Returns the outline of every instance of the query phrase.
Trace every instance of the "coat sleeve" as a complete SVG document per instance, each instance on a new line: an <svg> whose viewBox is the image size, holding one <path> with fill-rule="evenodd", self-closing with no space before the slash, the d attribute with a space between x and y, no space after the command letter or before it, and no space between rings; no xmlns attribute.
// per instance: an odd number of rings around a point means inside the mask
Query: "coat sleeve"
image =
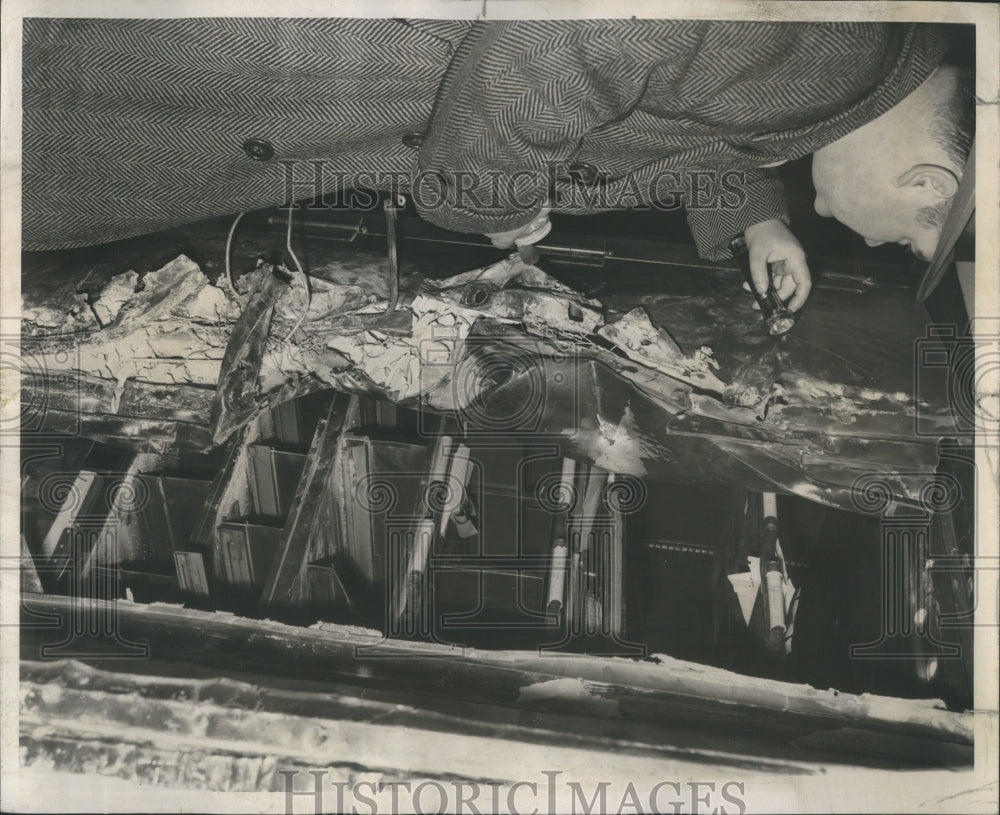
<svg viewBox="0 0 1000 815"><path fill-rule="evenodd" d="M586 133L628 115L640 100L657 63L696 48L704 23L685 21L515 21L481 23L463 40L441 88L432 120L421 149L415 203L423 218L448 229L472 232L499 232L518 228L528 223L547 198L550 169L572 156Z"/></svg>
<svg viewBox="0 0 1000 815"><path fill-rule="evenodd" d="M686 201L687 220L700 256L712 260L730 259L729 242L752 225L776 218L790 225L783 185L776 170L768 168L759 168L740 173L738 180L730 179L731 188L729 196L710 195L711 206L698 206L697 195Z"/></svg>

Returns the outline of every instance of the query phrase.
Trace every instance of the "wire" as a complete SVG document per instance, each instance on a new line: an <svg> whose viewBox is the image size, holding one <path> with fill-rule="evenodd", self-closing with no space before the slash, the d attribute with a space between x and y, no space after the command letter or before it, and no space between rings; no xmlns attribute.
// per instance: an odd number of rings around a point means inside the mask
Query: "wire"
<svg viewBox="0 0 1000 815"><path fill-rule="evenodd" d="M285 338L285 343L288 343L299 328L306 316L311 305L311 293L308 278L297 256L292 248L291 241L292 215L294 208L294 204L290 204L288 212L286 239L286 247L289 254L303 283L306 294L306 301L305 306L291 330Z"/></svg>
<svg viewBox="0 0 1000 815"><path fill-rule="evenodd" d="M232 224L227 237L225 249L225 265L226 279L233 293L238 295L232 275L230 262L231 248L235 231L240 221L246 214L245 211L238 214Z"/></svg>

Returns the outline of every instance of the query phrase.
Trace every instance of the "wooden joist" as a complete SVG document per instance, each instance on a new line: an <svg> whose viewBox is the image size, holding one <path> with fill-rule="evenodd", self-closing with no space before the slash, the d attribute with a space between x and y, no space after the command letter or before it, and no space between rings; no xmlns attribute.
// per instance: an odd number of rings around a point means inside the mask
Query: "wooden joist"
<svg viewBox="0 0 1000 815"><path fill-rule="evenodd" d="M304 577L310 541L315 531L323 503L333 500L329 483L344 421L353 397L342 393L336 393L330 403L327 413L318 423L307 456L306 464L284 526L280 547L260 595L259 605L262 612L296 607L305 590Z"/></svg>

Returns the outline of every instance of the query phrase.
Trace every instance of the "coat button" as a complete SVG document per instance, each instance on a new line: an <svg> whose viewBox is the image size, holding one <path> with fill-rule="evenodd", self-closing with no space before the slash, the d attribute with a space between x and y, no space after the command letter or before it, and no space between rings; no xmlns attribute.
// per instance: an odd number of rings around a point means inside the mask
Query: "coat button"
<svg viewBox="0 0 1000 815"><path fill-rule="evenodd" d="M597 183L600 179L600 174L597 169L593 165L582 162L575 162L567 166L563 175L566 179L570 180L577 184L585 186L591 186Z"/></svg>
<svg viewBox="0 0 1000 815"><path fill-rule="evenodd" d="M242 146L245 153L252 159L263 162L268 161L273 157L275 152L272 144L265 140L252 138L245 141Z"/></svg>
<svg viewBox="0 0 1000 815"><path fill-rule="evenodd" d="M406 147L415 148L419 147L423 144L425 137L424 133L415 132L406 134L402 137L402 142Z"/></svg>

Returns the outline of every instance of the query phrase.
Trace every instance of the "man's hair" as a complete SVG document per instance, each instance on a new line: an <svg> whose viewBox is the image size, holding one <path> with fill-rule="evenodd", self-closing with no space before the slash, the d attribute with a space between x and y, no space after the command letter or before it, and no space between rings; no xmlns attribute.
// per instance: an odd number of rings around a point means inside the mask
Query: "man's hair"
<svg viewBox="0 0 1000 815"><path fill-rule="evenodd" d="M973 71L969 68L957 68L957 80L953 91L939 102L930 124L931 135L937 144L943 148L956 167L963 168L968 158L975 131L975 91Z"/></svg>
<svg viewBox="0 0 1000 815"><path fill-rule="evenodd" d="M945 152L955 167L964 168L970 152L975 132L975 109L974 74L971 68L958 67L955 87L938 103L930 123L930 134L933 139ZM919 208L916 216L917 222L925 226L943 229L954 199L948 199L931 206Z"/></svg>

